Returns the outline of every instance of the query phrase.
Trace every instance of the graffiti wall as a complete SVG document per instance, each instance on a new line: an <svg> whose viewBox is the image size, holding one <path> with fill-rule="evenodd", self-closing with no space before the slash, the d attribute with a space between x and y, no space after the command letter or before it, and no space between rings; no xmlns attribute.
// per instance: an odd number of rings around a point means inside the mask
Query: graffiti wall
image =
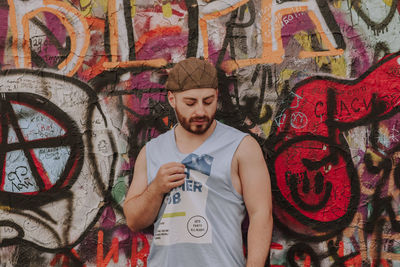
<svg viewBox="0 0 400 267"><path fill-rule="evenodd" d="M217 116L219 120L253 135L263 148L271 176L275 221L270 260L272 266L400 266L400 97L400 2L395 0L201 0L2 0L0 4L0 201L0 266L147 266L147 258L152 240L151 229L133 234L124 223L122 204L129 185L136 156L146 142L169 129L176 121L173 112L167 103L164 85L168 69L186 57L204 57L218 67L220 100Z"/></svg>

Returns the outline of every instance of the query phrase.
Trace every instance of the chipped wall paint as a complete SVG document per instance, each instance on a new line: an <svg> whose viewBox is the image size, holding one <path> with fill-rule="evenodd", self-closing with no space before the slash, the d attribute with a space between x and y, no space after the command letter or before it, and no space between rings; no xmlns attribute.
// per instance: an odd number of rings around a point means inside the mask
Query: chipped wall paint
<svg viewBox="0 0 400 267"><path fill-rule="evenodd" d="M121 206L132 176L132 168L139 150L147 141L168 130L176 121L166 101L164 85L166 70L182 59L193 56L208 58L219 70L221 104L217 114L218 119L253 135L262 146L271 175L273 191L275 225L270 260L271 266L396 266L400 264L399 232L400 170L399 152L400 56L399 16L400 4L398 0L306 0L302 1L254 0L215 1L188 0L147 1L141 0L79 0L66 1L44 0L7 0L0 7L0 126L0 169L0 262L6 266L145 266L152 238L150 230L134 234L126 227Z"/></svg>

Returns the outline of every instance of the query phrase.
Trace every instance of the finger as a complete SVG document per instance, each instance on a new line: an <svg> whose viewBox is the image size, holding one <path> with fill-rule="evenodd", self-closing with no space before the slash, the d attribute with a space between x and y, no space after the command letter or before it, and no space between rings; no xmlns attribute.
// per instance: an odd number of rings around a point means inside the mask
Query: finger
<svg viewBox="0 0 400 267"><path fill-rule="evenodd" d="M183 184L185 180L183 179L178 181L177 181L170 184L171 188L174 188L179 186Z"/></svg>
<svg viewBox="0 0 400 267"><path fill-rule="evenodd" d="M186 174L173 174L174 175L170 175L168 178L169 182L184 181L186 177Z"/></svg>
<svg viewBox="0 0 400 267"><path fill-rule="evenodd" d="M185 171L185 169L181 167L175 167L177 166L169 168L166 171L166 173L170 175L177 174L183 174Z"/></svg>

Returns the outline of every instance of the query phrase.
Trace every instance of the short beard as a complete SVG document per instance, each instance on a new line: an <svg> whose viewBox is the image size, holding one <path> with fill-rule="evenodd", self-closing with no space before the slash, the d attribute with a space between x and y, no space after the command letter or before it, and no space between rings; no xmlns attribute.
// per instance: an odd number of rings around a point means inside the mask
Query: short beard
<svg viewBox="0 0 400 267"><path fill-rule="evenodd" d="M178 121L183 128L187 131L193 134L200 135L204 134L211 126L214 120L214 116L210 117L205 116L201 117L194 117L189 119L189 121L184 117L176 110L175 109L175 113ZM204 128L200 127L197 127L195 130L191 129L191 127L190 123L195 120L197 120L198 119L205 119L207 122Z"/></svg>

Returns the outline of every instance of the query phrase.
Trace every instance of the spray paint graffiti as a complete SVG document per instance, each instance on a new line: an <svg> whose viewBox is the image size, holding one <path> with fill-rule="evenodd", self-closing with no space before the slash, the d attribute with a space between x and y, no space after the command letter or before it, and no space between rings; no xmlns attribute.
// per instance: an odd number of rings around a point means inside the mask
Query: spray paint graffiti
<svg viewBox="0 0 400 267"><path fill-rule="evenodd" d="M40 28L41 24L38 20L33 18L40 12L47 12L52 14L58 18L68 32L70 43L70 50L68 54L62 56L66 58L57 65L61 73L71 76L77 71L82 61L87 49L89 38L88 26L82 15L74 8L67 4L62 2L49 0L45 1L18 1L10 0L8 2L10 9L10 23L13 35L13 43L12 48L15 61L17 67L31 67L31 53L28 40L34 45L38 42L38 37L30 40L29 20L34 19Z"/></svg>
<svg viewBox="0 0 400 267"><path fill-rule="evenodd" d="M329 1L250 0L236 1L171 0L165 1L121 0L24 1L10 0L0 4L0 110L0 203L0 262L15 266L145 266L152 238L149 229L142 233L131 233L125 225L121 209L137 153L147 141L170 128L176 121L167 103L164 85L166 70L182 59L193 56L208 58L219 70L220 106L217 113L218 119L253 135L263 146L273 185L274 211L276 222L270 260L273 266L395 266L399 264L399 180L399 73L398 54L382 57L400 50L398 31L399 5L398 0L350 1L335 0Z"/></svg>
<svg viewBox="0 0 400 267"><path fill-rule="evenodd" d="M289 2L269 0L261 1L261 30L259 34L262 38L262 53L260 58L256 59L242 59L224 62L223 68L229 72L235 69L257 64L282 63L284 52L282 37L285 32L281 29L294 20L301 16L307 17L319 33L328 51L321 52L315 51L303 51L298 55L303 58L327 55L340 55L344 51L340 49L336 49L334 44L338 42L340 46L345 46L340 34L336 35L337 42L333 36L326 35L326 32L338 31L338 27L331 21L329 29L324 17L322 15L321 10L325 12L325 17L331 17L332 15L325 1L299 1ZM203 41L204 58L208 58L208 37L207 22L230 13L248 2L253 6L253 2L246 0L243 1L234 1L238 3L227 4L225 1L213 1L200 10L201 15L199 20ZM250 9L254 12L254 6Z"/></svg>
<svg viewBox="0 0 400 267"><path fill-rule="evenodd" d="M81 239L88 227L96 222L104 209L104 205L99 205L105 198L110 183L113 179L116 156L114 152L114 138L107 128L108 120L102 112L101 103L90 87L80 81L56 74L22 69L18 70L9 70L1 74L1 98L2 120L1 127L2 145L1 156L2 160L1 205L1 246L9 246L15 244L28 244L45 251L58 251L76 245ZM31 92L26 92L28 87ZM83 217L85 222L81 224Z"/></svg>
<svg viewBox="0 0 400 267"><path fill-rule="evenodd" d="M372 204L372 214L366 217L365 232L370 233L377 231L382 234L382 227L385 221L381 215L386 211L392 226L392 231L397 232L397 221L391 204L392 198L383 188L387 185L390 173L393 168L390 158L399 149L392 142L389 147L379 143L379 123L384 120L398 113L398 88L397 71L399 67L398 53L387 57L357 80L338 80L331 78L314 77L299 84L291 93L284 108L279 111L280 119L276 124L276 135L272 138L276 153L272 162L272 184L276 203L275 208L276 219L284 229L302 239L327 240L349 226L358 208L360 197L360 184L347 143L343 136L343 132L362 125L372 124L370 139L371 148L384 154L383 160L375 167L370 153L364 155L366 172L383 175L375 185ZM300 113L307 119L300 127L290 119ZM382 86L381 81L392 85L381 91ZM292 247L295 252L304 252Z"/></svg>

